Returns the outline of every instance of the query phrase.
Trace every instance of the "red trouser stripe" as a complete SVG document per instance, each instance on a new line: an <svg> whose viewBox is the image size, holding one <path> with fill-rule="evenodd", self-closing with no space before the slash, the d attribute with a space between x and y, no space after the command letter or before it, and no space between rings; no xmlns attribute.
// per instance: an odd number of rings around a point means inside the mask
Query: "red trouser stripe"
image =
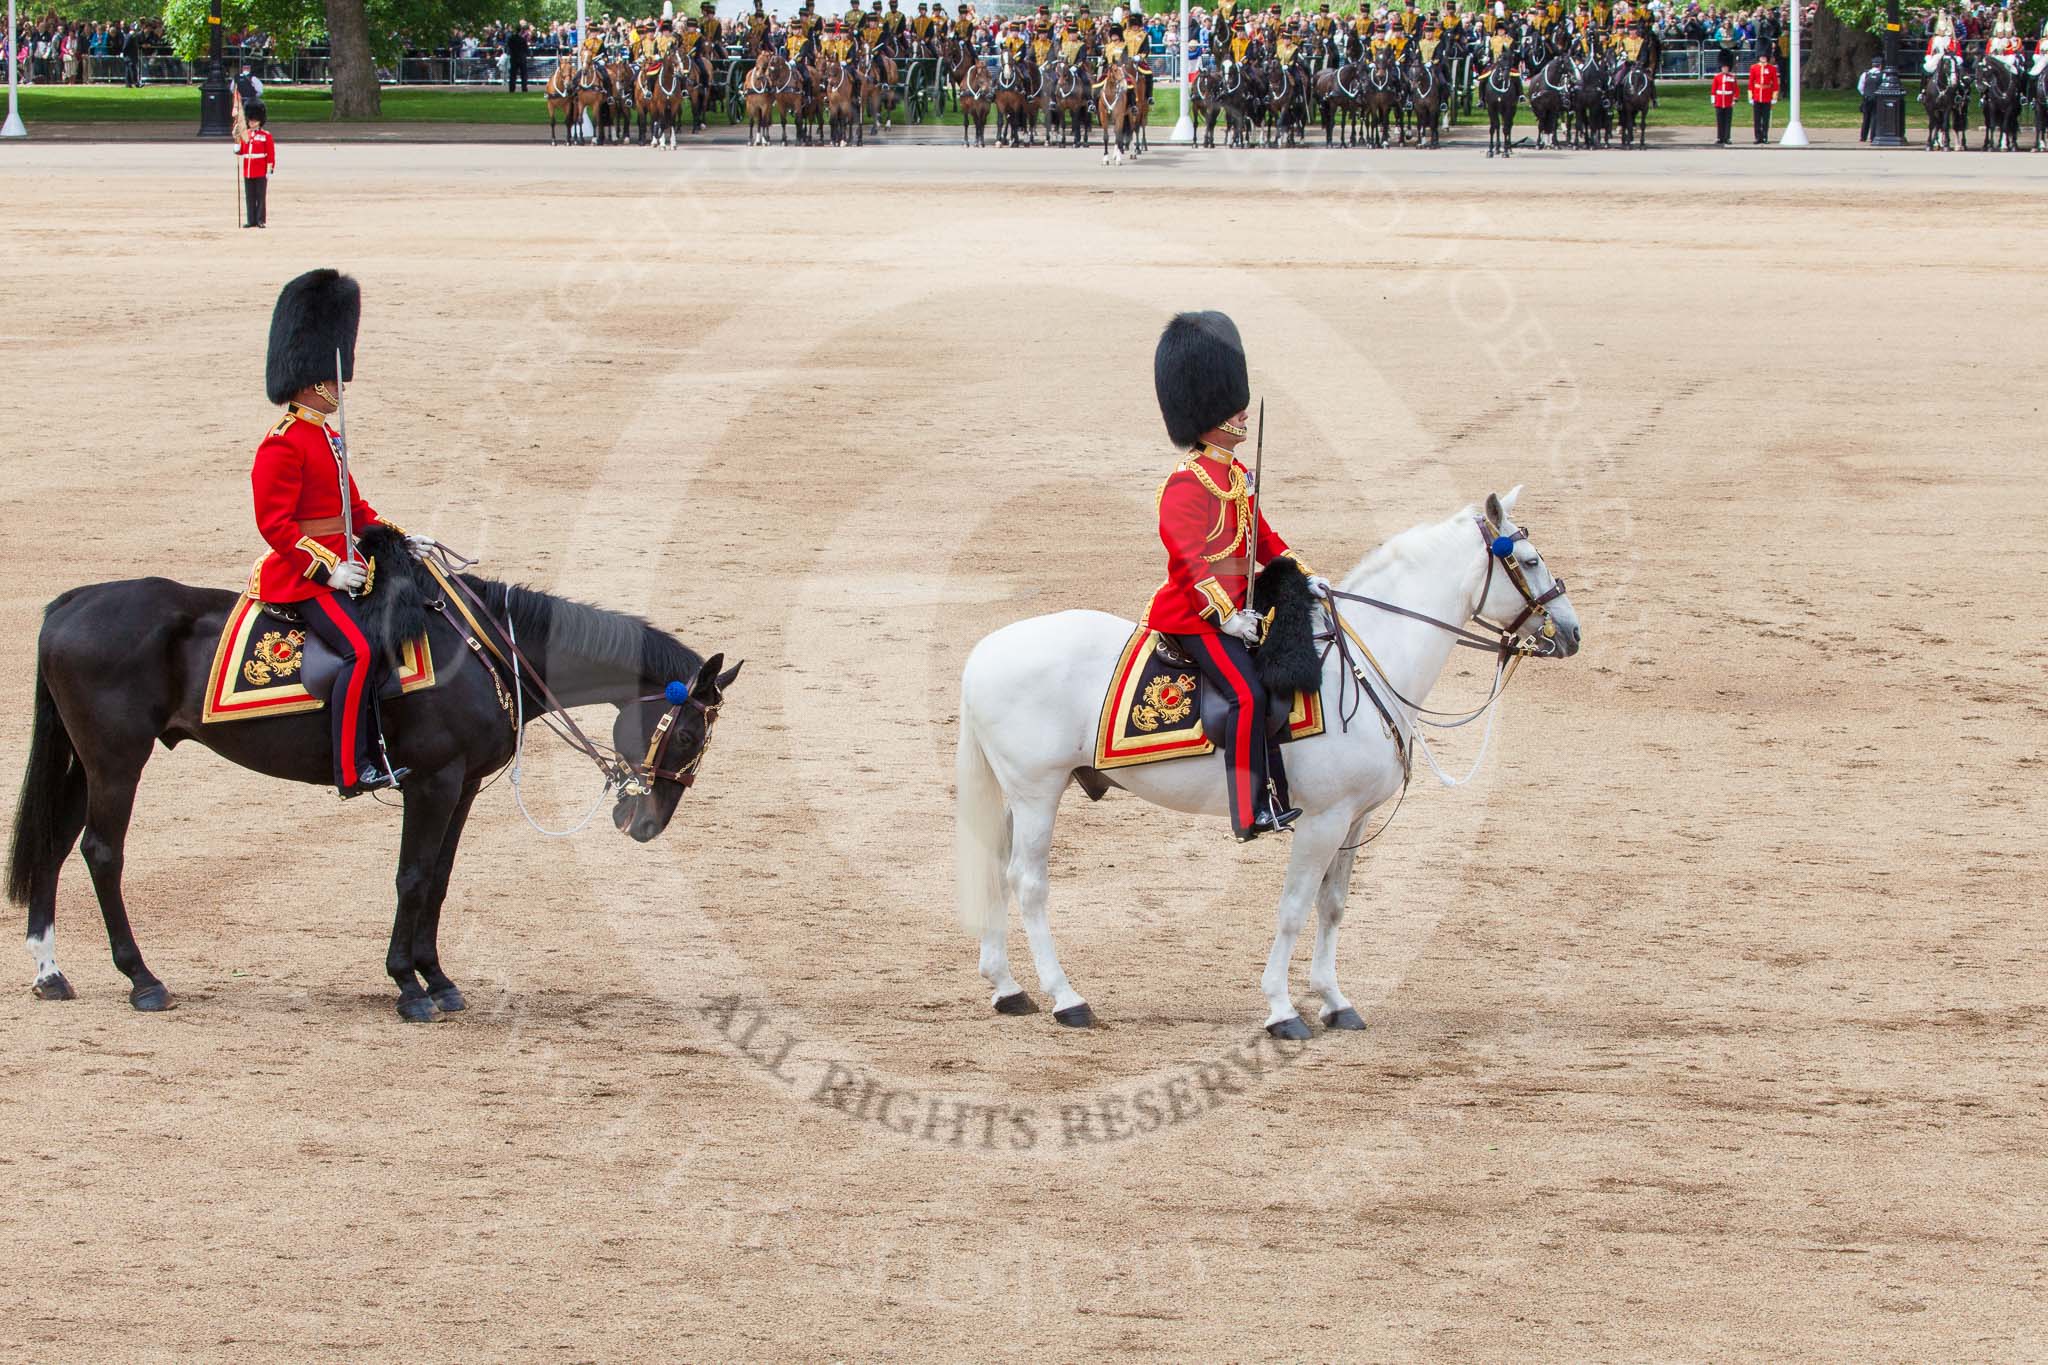
<svg viewBox="0 0 2048 1365"><path fill-rule="evenodd" d="M1252 798L1251 745L1255 723L1254 699L1250 686L1230 655L1212 636L1194 636L1216 671L1231 687L1237 707L1229 763L1234 808L1249 822L1255 809Z"/></svg>
<svg viewBox="0 0 2048 1365"><path fill-rule="evenodd" d="M354 778L357 753L357 732L362 694L368 669L364 665L369 656L369 644L350 615L335 604L330 594L320 594L312 599L333 622L351 647L354 657L348 664L348 679L342 701L343 710L336 763L339 770Z"/></svg>

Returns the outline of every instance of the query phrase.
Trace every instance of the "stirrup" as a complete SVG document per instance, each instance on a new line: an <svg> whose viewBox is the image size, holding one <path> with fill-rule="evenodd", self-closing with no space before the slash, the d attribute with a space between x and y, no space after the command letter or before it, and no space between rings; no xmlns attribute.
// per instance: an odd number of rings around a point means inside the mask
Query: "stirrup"
<svg viewBox="0 0 2048 1365"><path fill-rule="evenodd" d="M366 765L361 771L356 782L347 788L340 789L339 794L344 801L366 793L382 790L400 791L403 779L409 776L410 769L402 767L389 770L378 769L373 765Z"/></svg>

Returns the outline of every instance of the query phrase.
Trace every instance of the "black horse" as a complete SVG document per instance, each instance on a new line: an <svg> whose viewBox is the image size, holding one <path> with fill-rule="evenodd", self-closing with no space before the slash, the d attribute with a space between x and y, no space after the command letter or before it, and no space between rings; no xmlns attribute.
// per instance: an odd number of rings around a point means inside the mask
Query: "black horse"
<svg viewBox="0 0 2048 1365"><path fill-rule="evenodd" d="M1427 59L1417 54L1406 70L1408 105L1415 117L1416 145L1422 147L1426 135L1428 147L1439 148L1442 115L1451 93L1451 79L1445 53L1441 52Z"/></svg>
<svg viewBox="0 0 2048 1365"><path fill-rule="evenodd" d="M1655 94L1654 83L1649 74L1633 61L1624 59L1615 72L1611 88L1619 115L1623 148L1646 148L1649 116Z"/></svg>
<svg viewBox="0 0 2048 1365"><path fill-rule="evenodd" d="M440 916L463 827L480 788L515 756L515 713L530 718L560 705L614 705L613 757L597 754L619 791L613 822L637 841L650 841L666 827L701 761L717 711L738 667L722 672L722 655L706 660L645 621L478 577L460 576L478 605L444 589L387 529L374 527L361 541L376 569L367 603L377 644L389 655L395 642L428 636L436 685L379 704L391 764L411 770L404 780L396 910L386 961L403 1019L422 1022L465 1007L461 992L442 970L436 946ZM115 965L131 981L130 1003L143 1012L171 1008L171 994L146 965L131 931L122 886L124 843L143 767L158 740L167 748L192 739L242 767L287 780L325 786L333 769L328 718L321 712L207 723L202 719L219 639L238 594L150 578L84 585L48 605L39 639L32 742L15 823L8 887L11 900L28 908L27 941L37 962L36 997L63 1000L75 995L54 961L54 922L59 871L79 843L101 907Z"/></svg>
<svg viewBox="0 0 2048 1365"><path fill-rule="evenodd" d="M1611 144L1613 127L1613 106L1610 74L1603 59L1596 55L1588 59L1578 70L1578 85L1572 105L1577 122L1577 142L1584 149L1602 148Z"/></svg>
<svg viewBox="0 0 2048 1365"><path fill-rule="evenodd" d="M2034 105L2035 154L2048 149L2048 115L2048 67L2044 67L2042 71L2032 77L2032 97Z"/></svg>
<svg viewBox="0 0 2048 1365"><path fill-rule="evenodd" d="M1488 156L1511 157L1516 113L1522 97L1523 85L1518 56L1511 51L1503 53L1487 72L1481 83L1480 96L1488 114L1489 126Z"/></svg>
<svg viewBox="0 0 2048 1365"><path fill-rule="evenodd" d="M1578 87L1568 60L1562 56L1553 56L1541 65L1528 87L1527 96L1531 112L1537 124L1535 147L1542 149L1546 135L1552 148L1560 147L1560 129L1570 112Z"/></svg>
<svg viewBox="0 0 2048 1365"><path fill-rule="evenodd" d="M1925 107L1928 121L1927 150L1934 150L1938 139L1944 150L1967 149L1970 85L1958 60L1952 55L1944 54L1936 60L1935 68L1923 83L1920 97Z"/></svg>
<svg viewBox="0 0 2048 1365"><path fill-rule="evenodd" d="M2015 71L1997 60L1986 57L1976 73L1984 131L1982 150L2018 151L2020 114L2026 98L2024 81Z"/></svg>
<svg viewBox="0 0 2048 1365"><path fill-rule="evenodd" d="M1229 145L1235 147L1252 146L1253 130L1263 125L1267 92L1252 60L1230 64L1226 69L1216 97L1224 113L1229 135Z"/></svg>
<svg viewBox="0 0 2048 1365"><path fill-rule="evenodd" d="M1311 92L1310 78L1304 67L1295 62L1284 62L1276 56L1261 63L1259 75L1267 93L1265 111L1269 121L1266 130L1266 146L1298 147L1303 140L1308 116L1308 98Z"/></svg>

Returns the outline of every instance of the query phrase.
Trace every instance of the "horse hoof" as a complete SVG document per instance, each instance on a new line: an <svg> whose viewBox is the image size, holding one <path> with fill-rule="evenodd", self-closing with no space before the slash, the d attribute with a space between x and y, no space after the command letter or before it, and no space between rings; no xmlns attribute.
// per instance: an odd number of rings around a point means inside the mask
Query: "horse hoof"
<svg viewBox="0 0 2048 1365"><path fill-rule="evenodd" d="M132 1007L139 1012L162 1012L175 1008L175 1003L169 991L159 981L137 986L131 990L129 998Z"/></svg>
<svg viewBox="0 0 2048 1365"><path fill-rule="evenodd" d="M76 998L76 993L62 973L54 973L49 976L36 981L32 988L33 997L39 1000L69 1001Z"/></svg>
<svg viewBox="0 0 2048 1365"><path fill-rule="evenodd" d="M1307 1041L1311 1036L1311 1032L1303 1020L1298 1015L1266 1025L1266 1032L1274 1038L1289 1041Z"/></svg>
<svg viewBox="0 0 2048 1365"><path fill-rule="evenodd" d="M441 1012L432 999L424 995L413 997L401 997L396 1006L401 1018L408 1022L433 1022L441 1019Z"/></svg>
<svg viewBox="0 0 2048 1365"><path fill-rule="evenodd" d="M466 1009L466 1001L460 990L454 984L431 992L429 998L434 1006L443 1013L451 1013L460 1012Z"/></svg>
<svg viewBox="0 0 2048 1365"><path fill-rule="evenodd" d="M1084 1029L1094 1027L1095 1020L1089 1005L1084 1002L1054 1011L1054 1019L1060 1025L1071 1028Z"/></svg>
<svg viewBox="0 0 2048 1365"><path fill-rule="evenodd" d="M1323 1017L1324 1026L1328 1029L1347 1031L1363 1031L1366 1026L1362 1018L1353 1007L1348 1006L1333 1013L1326 1013Z"/></svg>
<svg viewBox="0 0 2048 1365"><path fill-rule="evenodd" d="M1039 1010L1038 1005L1028 993L1021 990L999 998L994 1003L994 1009L998 1014L1014 1016L1036 1014Z"/></svg>

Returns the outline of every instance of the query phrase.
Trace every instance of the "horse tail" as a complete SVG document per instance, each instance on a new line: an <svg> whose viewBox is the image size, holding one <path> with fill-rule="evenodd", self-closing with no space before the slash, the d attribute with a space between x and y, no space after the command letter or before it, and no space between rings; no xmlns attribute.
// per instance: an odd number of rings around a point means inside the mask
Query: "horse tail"
<svg viewBox="0 0 2048 1365"><path fill-rule="evenodd" d="M1003 922L1007 914L1004 868L1010 855L1011 822L1003 789L983 747L963 678L956 760L956 909L961 925L976 937Z"/></svg>
<svg viewBox="0 0 2048 1365"><path fill-rule="evenodd" d="M33 728L30 750L17 807L7 885L9 899L18 906L28 905L35 887L53 873L70 850L61 828L62 814L73 807L73 800L66 799L73 785L83 781L83 768L39 664L36 675Z"/></svg>

